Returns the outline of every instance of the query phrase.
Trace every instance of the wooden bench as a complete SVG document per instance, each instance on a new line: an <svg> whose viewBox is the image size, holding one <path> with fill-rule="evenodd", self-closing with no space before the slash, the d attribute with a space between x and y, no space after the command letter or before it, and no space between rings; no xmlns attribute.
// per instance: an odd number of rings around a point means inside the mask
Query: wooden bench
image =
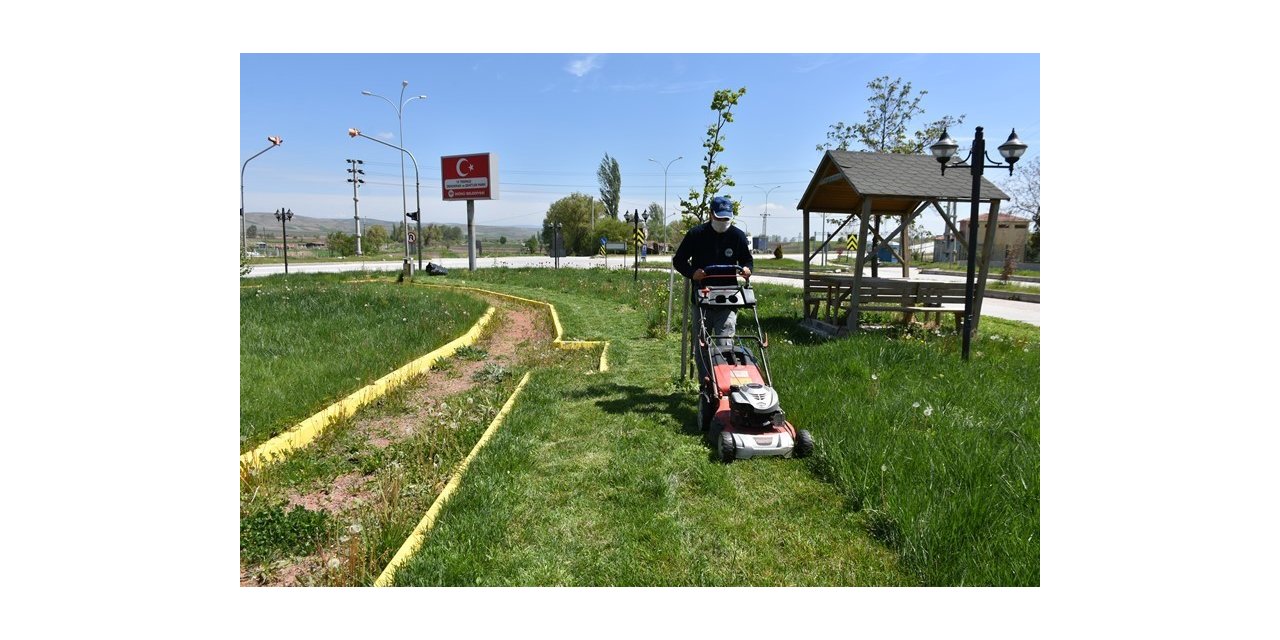
<svg viewBox="0 0 1280 640"><path fill-rule="evenodd" d="M858 299L858 312L895 312L904 314L903 322L908 324L916 313L925 314L927 324L928 314L934 314L936 324L941 324L943 313L954 315L957 330L961 330L963 325L965 284L954 282L934 282L864 277L859 284ZM853 275L811 275L809 281L809 296L806 300L806 317L818 318L818 311L825 311L823 317L826 323L840 325L846 320L849 310L849 299L853 292Z"/></svg>

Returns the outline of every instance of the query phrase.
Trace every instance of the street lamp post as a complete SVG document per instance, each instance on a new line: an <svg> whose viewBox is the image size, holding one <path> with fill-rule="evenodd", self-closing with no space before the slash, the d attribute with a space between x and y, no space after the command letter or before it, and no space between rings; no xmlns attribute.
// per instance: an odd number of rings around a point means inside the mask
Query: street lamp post
<svg viewBox="0 0 1280 640"><path fill-rule="evenodd" d="M633 257L634 274L633 281L638 282L638 265L640 249L640 238L639 225L642 219L647 223L649 216L647 211L643 213L638 209L634 212L628 212L624 214L625 221L633 223L633 241L635 244L635 254Z"/></svg>
<svg viewBox="0 0 1280 640"><path fill-rule="evenodd" d="M752 185L752 186L765 192L764 211L762 215L762 228L761 235L764 239L766 250L768 245L767 226L767 218L769 214L768 209L768 198L771 191L781 187L779 185L766 190L756 185Z"/></svg>
<svg viewBox="0 0 1280 640"><path fill-rule="evenodd" d="M288 273L287 238L287 233L286 222L293 217L292 209L286 210L282 208L275 212L276 219L280 221L282 225L282 236L284 256L284 271L287 276Z"/></svg>
<svg viewBox="0 0 1280 640"><path fill-rule="evenodd" d="M396 112L399 126L399 143L404 146L403 127L403 108L410 102L416 99L427 99L426 95L411 96L408 100L404 100L404 91L409 81L403 80L400 97L401 102L398 106L383 96L367 91L361 91L362 95L380 98L389 103ZM407 199L405 187L405 173L402 154L400 160L400 164L402 176L402 208L407 209ZM422 241L418 240L418 269L422 269ZM416 237L421 239L420 211L418 217L415 218L417 233Z"/></svg>
<svg viewBox="0 0 1280 640"><path fill-rule="evenodd" d="M684 158L680 156L667 163L664 169L664 198L661 223L663 243L669 247L669 241L667 224L666 219L668 214L667 185L667 177L669 168L674 162ZM667 323L667 334L671 334L671 321L673 309L674 270L673 265L669 265L669 293ZM647 160L660 164L657 160L650 158Z"/></svg>
<svg viewBox="0 0 1280 640"><path fill-rule="evenodd" d="M240 183L241 199L240 215L242 224L242 251L247 253L247 237L245 227L244 182L244 173L247 166L248 162L273 148L282 144L283 140L278 136L268 136L267 140L273 144L247 159L242 165L241 179Z"/></svg>
<svg viewBox="0 0 1280 640"><path fill-rule="evenodd" d="M967 263L964 324L962 340L962 359L969 360L971 336L974 321L973 317L977 244L977 223L981 181L984 168L1008 168L1011 176L1015 164L1028 147L1016 136L1016 130L1012 130L1006 142L997 148L1008 164L1002 164L993 160L987 155L982 126L976 128L973 145L968 156L954 164L948 164L958 151L958 145L944 130L938 142L929 147L941 166L943 176L947 168L969 168L972 177L971 200L971 211L969 225L969 247ZM988 219L988 225L995 225L999 221ZM984 160L993 163L984 165Z"/></svg>
<svg viewBox="0 0 1280 640"><path fill-rule="evenodd" d="M386 146L399 150L410 157L415 169L415 198L416 208L412 216L415 221L420 220L420 180L419 169L413 154L406 149L363 134L357 129L352 128L347 131L350 137L362 137ZM411 216L406 209L402 217L402 223L405 229L404 240L404 261L402 269L405 278L411 277L413 271L409 251L407 219Z"/></svg>

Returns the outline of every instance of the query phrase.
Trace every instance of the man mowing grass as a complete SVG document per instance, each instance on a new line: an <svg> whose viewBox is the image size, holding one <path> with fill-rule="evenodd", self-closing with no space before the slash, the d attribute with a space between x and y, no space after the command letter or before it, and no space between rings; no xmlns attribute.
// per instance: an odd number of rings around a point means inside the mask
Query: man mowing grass
<svg viewBox="0 0 1280 640"><path fill-rule="evenodd" d="M693 281L695 290L707 275L703 268L712 265L734 265L743 267L743 277L749 277L754 264L744 231L731 225L733 210L732 202L728 198L717 196L711 200L711 217L708 222L691 228L682 241L673 258L674 268L685 277ZM708 330L713 334L733 336L736 329L736 311L732 309L718 309L707 312ZM693 327L701 324L701 310L697 304L693 304ZM708 375L701 358L695 358L700 373L699 379Z"/></svg>

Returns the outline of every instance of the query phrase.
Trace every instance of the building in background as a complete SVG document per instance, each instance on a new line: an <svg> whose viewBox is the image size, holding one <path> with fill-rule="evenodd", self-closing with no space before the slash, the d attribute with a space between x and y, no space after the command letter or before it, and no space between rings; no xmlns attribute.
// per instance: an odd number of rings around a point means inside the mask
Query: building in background
<svg viewBox="0 0 1280 640"><path fill-rule="evenodd" d="M993 264L997 261L1002 262L1007 248L1011 248L1018 259L1022 259L1030 232L1029 229L1030 219L1002 213L998 215L995 239L995 251L992 256ZM978 215L978 247L982 246L990 213ZM962 216L959 222L959 230L966 243L970 236L968 218ZM967 260L967 253L962 245L956 241L955 248L958 262ZM944 250L947 242L943 240Z"/></svg>

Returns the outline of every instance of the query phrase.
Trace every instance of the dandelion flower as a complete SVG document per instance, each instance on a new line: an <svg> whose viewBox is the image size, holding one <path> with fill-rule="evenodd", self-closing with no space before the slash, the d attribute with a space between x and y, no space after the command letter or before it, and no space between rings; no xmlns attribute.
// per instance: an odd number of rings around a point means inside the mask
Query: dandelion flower
<svg viewBox="0 0 1280 640"><path fill-rule="evenodd" d="M887 471L887 465L883 464L882 463L881 468L882 473Z"/></svg>
<svg viewBox="0 0 1280 640"><path fill-rule="evenodd" d="M914 408L918 408L920 407L920 403L918 402L913 402L912 407Z"/></svg>
<svg viewBox="0 0 1280 640"><path fill-rule="evenodd" d="M924 415L927 417L931 416L933 412L933 408L929 405L924 411Z"/></svg>
<svg viewBox="0 0 1280 640"><path fill-rule="evenodd" d="M340 567L341 561L336 557L329 559L327 564L328 568L333 569L337 569Z"/></svg>
<svg viewBox="0 0 1280 640"><path fill-rule="evenodd" d="M356 523L351 525L348 529L352 534L359 534L362 530L362 526L358 523Z"/></svg>
<svg viewBox="0 0 1280 640"><path fill-rule="evenodd" d="M874 374L871 374L871 379L874 381L878 380L878 376L876 373L872 373Z"/></svg>

